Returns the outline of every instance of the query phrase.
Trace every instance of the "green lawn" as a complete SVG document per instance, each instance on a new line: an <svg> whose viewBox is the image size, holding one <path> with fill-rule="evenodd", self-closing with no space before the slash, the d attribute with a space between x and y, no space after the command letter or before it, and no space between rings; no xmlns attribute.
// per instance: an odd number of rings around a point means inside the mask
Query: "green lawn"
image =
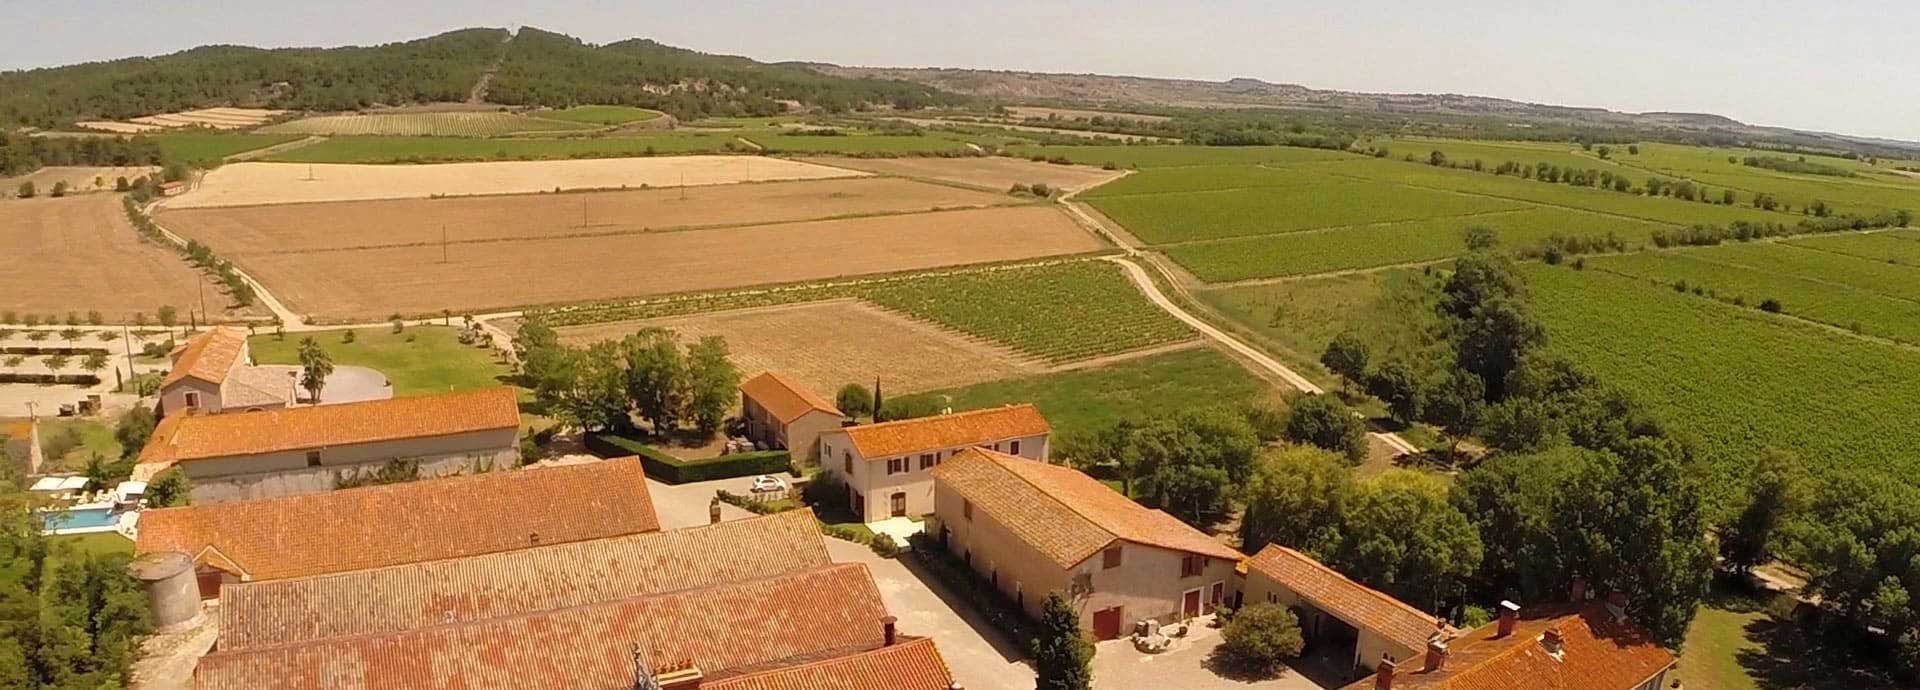
<svg viewBox="0 0 1920 690"><path fill-rule="evenodd" d="M496 139L420 136L367 136L335 137L321 143L296 149L265 158L271 161L317 163L417 163L434 162L628 157L661 154L679 154L719 152L738 145L732 132L664 132L659 134L557 138L500 138Z"/></svg>
<svg viewBox="0 0 1920 690"><path fill-rule="evenodd" d="M149 135L159 146L164 158L169 161L179 161L202 167L210 167L217 164L227 156L288 142L302 138L297 135L181 133Z"/></svg>
<svg viewBox="0 0 1920 690"><path fill-rule="evenodd" d="M257 335L250 339L254 359L261 364L299 364L297 349L302 338L310 335L318 341L336 365L364 366L381 371L393 385L395 396L403 396L473 389L502 385L509 371L488 349L462 345L457 340L457 329L438 326L414 326L394 335L389 328L357 330L354 343L342 343L343 331L326 331L307 334L289 333L282 339L270 334Z"/></svg>
<svg viewBox="0 0 1920 690"><path fill-rule="evenodd" d="M661 112L637 107L610 105L584 105L553 111L540 112L537 116L546 119L604 125L617 125L651 120L664 116Z"/></svg>
<svg viewBox="0 0 1920 690"><path fill-rule="evenodd" d="M1858 688L1891 688L1900 686L1879 673L1876 662L1854 657L1850 651L1829 647L1822 637L1806 634L1775 615L1791 608L1791 600L1728 592L1719 587L1703 603L1686 635L1678 676L1688 690L1850 690Z"/></svg>
<svg viewBox="0 0 1920 690"><path fill-rule="evenodd" d="M55 418L42 420L39 430L42 449L49 467L69 471L81 471L93 453L98 453L110 461L118 459L122 450L113 433L113 419L87 417L83 418ZM56 454L61 446L71 447L67 452ZM76 446L65 439L70 435L78 441Z"/></svg>
<svg viewBox="0 0 1920 690"><path fill-rule="evenodd" d="M1035 403L1050 423L1055 434L1100 429L1122 420L1219 405L1236 405L1271 395L1272 388L1230 358L1208 347L1197 348L1122 362L1098 368L992 382L907 396L943 402L958 411L1027 402Z"/></svg>

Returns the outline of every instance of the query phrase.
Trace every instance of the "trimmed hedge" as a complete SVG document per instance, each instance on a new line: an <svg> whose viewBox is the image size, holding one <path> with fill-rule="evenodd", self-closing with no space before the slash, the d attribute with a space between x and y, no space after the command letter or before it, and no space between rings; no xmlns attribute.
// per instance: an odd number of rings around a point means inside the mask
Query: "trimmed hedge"
<svg viewBox="0 0 1920 690"><path fill-rule="evenodd" d="M648 476L668 484L678 484L764 474L778 474L787 472L791 460L789 451L779 450L739 453L695 461L680 459L637 440L606 433L590 433L585 436L585 447L600 457L638 456Z"/></svg>

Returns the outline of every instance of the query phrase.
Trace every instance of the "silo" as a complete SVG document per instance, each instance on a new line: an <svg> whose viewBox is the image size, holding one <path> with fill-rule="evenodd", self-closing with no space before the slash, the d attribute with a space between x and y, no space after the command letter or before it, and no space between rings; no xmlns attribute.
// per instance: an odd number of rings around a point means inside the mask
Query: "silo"
<svg viewBox="0 0 1920 690"><path fill-rule="evenodd" d="M159 632L169 632L191 627L199 621L201 600L192 560L187 554L179 552L157 552L141 556L129 565L129 573L140 582L147 596L155 627Z"/></svg>

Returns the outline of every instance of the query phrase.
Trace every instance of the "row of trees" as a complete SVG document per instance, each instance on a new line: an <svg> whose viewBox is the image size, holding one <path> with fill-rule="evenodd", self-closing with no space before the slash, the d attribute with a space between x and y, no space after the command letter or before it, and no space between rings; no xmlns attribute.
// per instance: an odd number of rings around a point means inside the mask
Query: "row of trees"
<svg viewBox="0 0 1920 690"><path fill-rule="evenodd" d="M162 156L158 143L147 137L37 137L0 130L0 177L23 175L45 166L136 166L161 164ZM8 99L5 88L0 86L0 102ZM8 73L0 73L0 83L7 81Z"/></svg>
<svg viewBox="0 0 1920 690"><path fill-rule="evenodd" d="M706 437L721 430L737 394L740 377L722 337L709 336L683 347L672 332L656 328L643 329L616 341L603 341L581 349L562 344L553 330L534 319L521 325L514 342L525 384L534 391L536 404L565 423L590 431L639 432L633 421L637 415L655 435L670 436L687 425Z"/></svg>

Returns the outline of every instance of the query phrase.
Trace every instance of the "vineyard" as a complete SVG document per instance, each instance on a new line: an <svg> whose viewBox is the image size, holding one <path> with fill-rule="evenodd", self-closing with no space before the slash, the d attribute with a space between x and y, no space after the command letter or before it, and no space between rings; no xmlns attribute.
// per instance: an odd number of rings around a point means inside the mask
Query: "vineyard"
<svg viewBox="0 0 1920 690"><path fill-rule="evenodd" d="M1100 166L1111 164L1117 167L1142 169L1187 166L1250 165L1346 160L1356 158L1353 154L1338 151L1280 146L1235 147L1111 145L1091 146L1038 146L1020 147L1011 151L1012 155L1027 157L1038 156L1048 159L1061 158L1077 164Z"/></svg>
<svg viewBox="0 0 1920 690"><path fill-rule="evenodd" d="M1789 245L1851 256L1869 260L1909 266L1920 267L1920 230L1899 230L1868 234L1842 234L1798 239L1784 242Z"/></svg>
<svg viewBox="0 0 1920 690"><path fill-rule="evenodd" d="M1761 313L1599 271L1537 266L1528 269L1537 311L1549 331L1551 348L1652 406L1671 429L1697 436L1719 479L1711 484L1729 492L1762 449L1793 449L1821 472L1867 471L1879 476L1909 478L1920 468L1920 428L1911 423L1920 416L1920 351L1863 341L1816 326L1797 324Z"/></svg>
<svg viewBox="0 0 1920 690"><path fill-rule="evenodd" d="M627 106L605 105L587 105L540 113L540 118L600 125L619 125L656 119L665 115L658 111Z"/></svg>
<svg viewBox="0 0 1920 690"><path fill-rule="evenodd" d="M1843 211L1869 215L1895 209L1920 210L1920 179L1903 176L1857 161L1834 157L1806 156L1810 164L1839 168L1859 176L1846 178L1791 173L1744 165L1742 161L1748 156L1769 157L1780 153L1745 149L1709 149L1659 144L1644 145L1640 156L1618 157L1623 164L1671 176L1684 176L1711 186L1737 189L1740 203L1749 203L1754 192L1764 192L1797 210L1819 199Z"/></svg>
<svg viewBox="0 0 1920 690"><path fill-rule="evenodd" d="M1145 170L1087 192L1083 197L1089 199L1144 194L1214 191L1274 187L1296 187L1324 183L1326 178L1309 174L1313 166L1301 166L1297 168L1273 168L1250 165L1196 165Z"/></svg>
<svg viewBox="0 0 1920 690"><path fill-rule="evenodd" d="M1013 378L904 396L907 406L923 399L936 408L947 405L960 412L1028 401L1037 405L1056 435L1102 430L1124 420L1137 420L1152 415L1174 414L1185 410L1241 405L1264 397L1269 388L1229 357L1211 348L1198 347L1094 368Z"/></svg>
<svg viewBox="0 0 1920 690"><path fill-rule="evenodd" d="M1146 301L1116 267L1104 262L1077 261L1053 264L879 279L827 285L807 285L754 291L689 296L619 304L562 309L540 314L549 324L557 326L669 316L848 297L856 297L1005 346L1050 363L1068 362L1180 341L1192 336L1186 327Z"/></svg>
<svg viewBox="0 0 1920 690"><path fill-rule="evenodd" d="M1094 198L1088 202L1148 244L1156 244L1291 232L1302 230L1460 216L1526 208L1522 203L1397 186L1383 183L1325 178L1317 182L1295 186Z"/></svg>
<svg viewBox="0 0 1920 690"><path fill-rule="evenodd" d="M257 132L270 134L329 135L382 135L484 137L527 132L593 129L592 124L530 117L504 112L429 112L421 113L359 114L310 117L260 128Z"/></svg>

